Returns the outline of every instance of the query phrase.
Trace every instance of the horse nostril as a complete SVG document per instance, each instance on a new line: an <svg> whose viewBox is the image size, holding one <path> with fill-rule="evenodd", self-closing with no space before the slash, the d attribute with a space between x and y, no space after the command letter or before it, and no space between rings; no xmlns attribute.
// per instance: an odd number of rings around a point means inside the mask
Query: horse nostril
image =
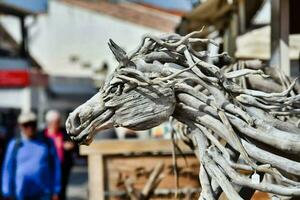
<svg viewBox="0 0 300 200"><path fill-rule="evenodd" d="M75 128L79 127L81 125L81 121L79 116L80 115L76 114L73 121L74 125Z"/></svg>

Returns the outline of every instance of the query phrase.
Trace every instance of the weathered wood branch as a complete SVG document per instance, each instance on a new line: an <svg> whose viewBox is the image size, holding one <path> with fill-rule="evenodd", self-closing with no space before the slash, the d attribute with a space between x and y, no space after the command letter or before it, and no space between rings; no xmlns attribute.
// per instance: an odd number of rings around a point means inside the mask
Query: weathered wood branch
<svg viewBox="0 0 300 200"><path fill-rule="evenodd" d="M215 43L207 39L192 38L200 31L183 36L175 34L169 34L161 36L145 35L136 49L127 55L125 51L111 41L109 45L120 64L96 97L81 106L72 113L66 124L69 132L73 139L82 143L89 143L95 131L114 126L122 126L136 130L154 127L166 120L172 115L178 122L172 122L173 128L184 127L185 131L176 131L187 143L191 144L201 164L201 169L199 175L202 186L201 199L218 199L220 187L229 199L241 199L238 192L241 187L247 187L276 194L288 196L300 196L300 183L297 178L300 174L300 88L298 79L292 79L258 61L241 61L231 65L218 67L204 60L209 57L214 57L207 52L194 50L193 43ZM236 169L265 174L275 179L276 183L266 179L266 182L254 182ZM215 57L229 56L225 52Z"/></svg>

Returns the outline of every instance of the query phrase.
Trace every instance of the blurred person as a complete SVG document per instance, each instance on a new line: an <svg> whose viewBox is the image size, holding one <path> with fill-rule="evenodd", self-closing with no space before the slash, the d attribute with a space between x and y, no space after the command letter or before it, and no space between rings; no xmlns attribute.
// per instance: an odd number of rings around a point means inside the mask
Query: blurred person
<svg viewBox="0 0 300 200"><path fill-rule="evenodd" d="M51 140L37 134L37 122L36 115L32 112L27 112L25 113L21 113L18 118L18 123L21 130L20 136L11 140L9 143L5 156L2 172L2 190L4 198L18 200L58 200L61 187L61 175L60 162L53 143Z"/></svg>
<svg viewBox="0 0 300 200"><path fill-rule="evenodd" d="M73 166L73 154L76 148L76 145L71 141L64 128L61 128L61 117L59 112L55 110L51 110L46 113L46 119L47 127L43 130L43 134L48 138L52 139L54 142L55 146L61 165L62 172L61 187L60 200L65 200L66 198L66 192L68 181L72 166Z"/></svg>
<svg viewBox="0 0 300 200"><path fill-rule="evenodd" d="M6 147L6 144L7 132L4 127L0 126L0 168L2 168L3 158L4 160L4 155ZM0 179L0 187L1 189L2 178L1 176ZM2 198L2 193L0 190L0 199L2 199L1 196Z"/></svg>

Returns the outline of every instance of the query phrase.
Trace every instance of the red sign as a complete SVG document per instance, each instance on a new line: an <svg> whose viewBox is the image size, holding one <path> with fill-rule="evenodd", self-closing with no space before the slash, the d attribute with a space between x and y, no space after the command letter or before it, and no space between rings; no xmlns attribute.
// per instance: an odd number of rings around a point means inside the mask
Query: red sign
<svg viewBox="0 0 300 200"><path fill-rule="evenodd" d="M17 70L0 70L0 87L25 87L30 85L30 75L28 70L19 70L15 69Z"/></svg>

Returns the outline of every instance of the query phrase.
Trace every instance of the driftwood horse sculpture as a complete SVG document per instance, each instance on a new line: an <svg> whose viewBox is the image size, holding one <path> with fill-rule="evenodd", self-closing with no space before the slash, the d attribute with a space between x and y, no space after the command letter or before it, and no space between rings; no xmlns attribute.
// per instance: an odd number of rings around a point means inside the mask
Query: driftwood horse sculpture
<svg viewBox="0 0 300 200"><path fill-rule="evenodd" d="M108 44L119 64L112 75L96 95L72 112L66 122L68 132L72 139L82 144L89 144L93 139L94 134L98 131L113 127L124 127L134 130L144 130L156 126L170 118L175 132L180 135L193 149L201 164L199 175L202 188L200 199L216 200L223 191L230 200L243 199L250 199L251 195L242 193L241 189L249 188L283 196L300 196L300 183L296 180L300 173L300 164L299 160L300 146L300 130L297 123L300 111L300 96L294 87L297 83L277 74L276 78L281 77L281 85L277 84L264 73L255 62L246 62L229 66L218 67L205 61L208 57L213 57L206 51L197 51L192 47L196 43L215 43L208 39L193 38L199 32L193 32L183 37L176 34L170 34L161 36L145 35L137 49L128 54L111 40ZM251 89L249 81L251 77L256 77L257 83ZM279 86L282 90L278 92L265 92L274 89ZM237 66L249 66L253 69L244 67L237 70L233 70ZM253 174L247 175L240 172L245 170ZM226 54L214 55L228 57ZM267 176L272 178L261 180ZM270 88L268 84L275 85Z"/></svg>

